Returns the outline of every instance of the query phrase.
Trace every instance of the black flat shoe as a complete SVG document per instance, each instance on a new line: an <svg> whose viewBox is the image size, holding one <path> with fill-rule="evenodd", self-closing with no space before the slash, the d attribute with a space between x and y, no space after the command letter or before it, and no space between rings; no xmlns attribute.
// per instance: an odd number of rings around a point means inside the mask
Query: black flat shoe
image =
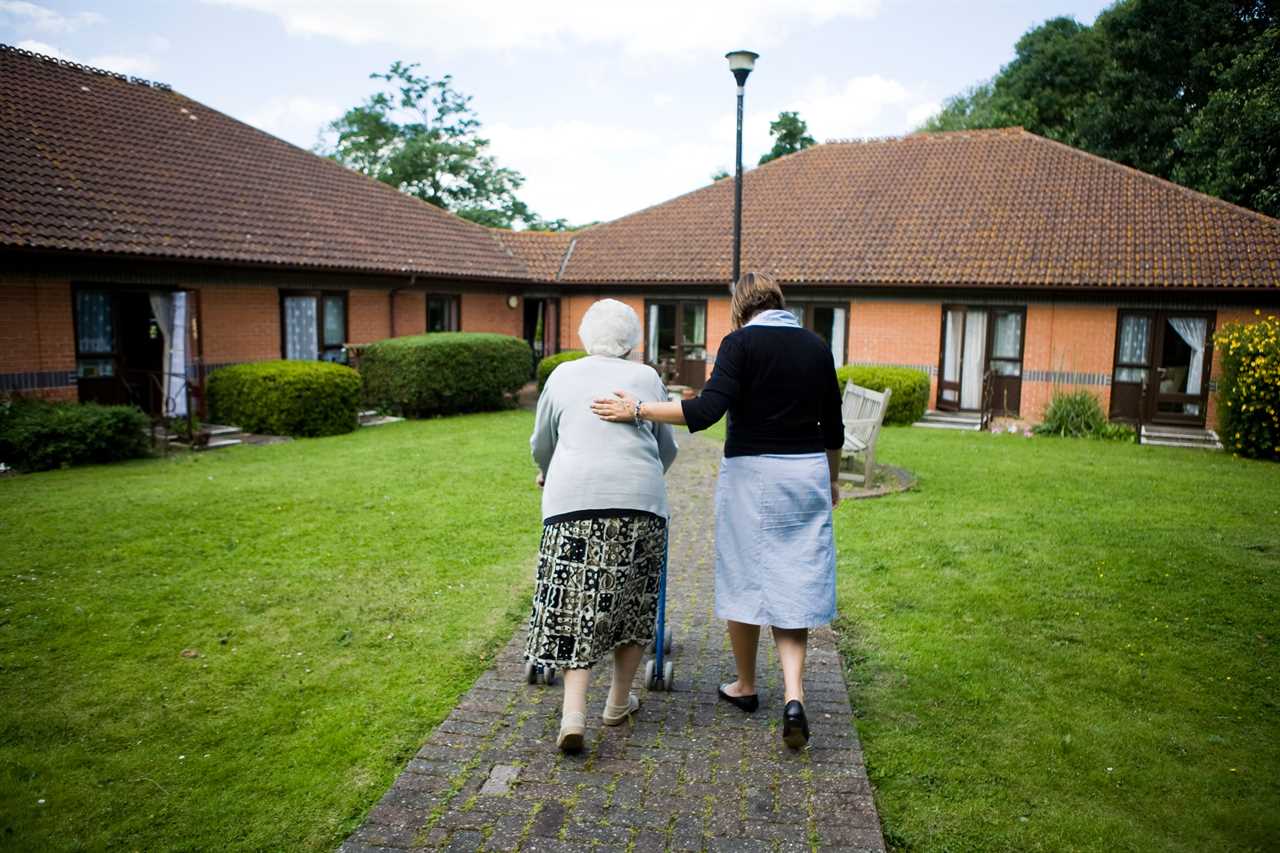
<svg viewBox="0 0 1280 853"><path fill-rule="evenodd" d="M754 694L741 696L734 696L726 692L727 683L718 687L718 696L722 699L732 704L747 713L753 713L758 709L759 705L758 694Z"/></svg>
<svg viewBox="0 0 1280 853"><path fill-rule="evenodd" d="M798 750L806 746L809 740L810 734L809 727L802 703L797 700L792 700L785 705L783 716L782 738L788 747Z"/></svg>

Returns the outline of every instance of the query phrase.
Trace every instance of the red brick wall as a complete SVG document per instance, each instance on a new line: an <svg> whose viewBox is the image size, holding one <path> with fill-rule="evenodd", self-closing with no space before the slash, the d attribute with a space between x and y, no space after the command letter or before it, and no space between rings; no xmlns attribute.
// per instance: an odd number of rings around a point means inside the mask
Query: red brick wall
<svg viewBox="0 0 1280 853"><path fill-rule="evenodd" d="M21 276L0 276L0 373L71 371L75 369L75 349L74 326L70 283L66 281L50 281Z"/></svg>
<svg viewBox="0 0 1280 853"><path fill-rule="evenodd" d="M211 365L282 358L280 303L279 291L274 287L229 286L205 286L200 289L201 332L204 362Z"/></svg>
<svg viewBox="0 0 1280 853"><path fill-rule="evenodd" d="M353 289L348 292L348 342L359 344L369 343L390 337L390 301L389 292L384 290L373 290Z"/></svg>
<svg viewBox="0 0 1280 853"><path fill-rule="evenodd" d="M1108 412L1110 403L1110 385L1106 383L1113 372L1117 309L1115 305L1094 305L1034 303L1027 306L1020 413L1022 421L1040 421L1056 387L1062 390L1086 389L1098 398L1103 411ZM1085 374L1102 379L1104 384L1091 381L1076 383L1065 381L1065 374ZM1025 375L1032 371L1050 371L1054 376L1047 380L1029 381Z"/></svg>
<svg viewBox="0 0 1280 853"><path fill-rule="evenodd" d="M582 343L578 335L578 329L587 310L597 301L604 298L614 298L631 307L636 313L644 330L646 322L644 302L644 297L617 295L608 297L591 295L561 297L560 350L581 349ZM641 341L633 357L643 359L647 332L642 331Z"/></svg>
<svg viewBox="0 0 1280 853"><path fill-rule="evenodd" d="M426 297L424 293L416 291L399 291L394 294L395 308L395 323L394 336L400 336L420 334L426 331Z"/></svg>
<svg viewBox="0 0 1280 853"><path fill-rule="evenodd" d="M905 365L936 368L938 363L942 312L940 302L872 300L855 300L851 306L847 339L848 363L853 364L865 363ZM931 375L930 408L936 400L936 377Z"/></svg>
<svg viewBox="0 0 1280 853"><path fill-rule="evenodd" d="M487 332L503 334L519 337L523 336L523 299L514 309L507 307L507 294L493 293L464 293L461 297L461 323L463 331L474 332Z"/></svg>

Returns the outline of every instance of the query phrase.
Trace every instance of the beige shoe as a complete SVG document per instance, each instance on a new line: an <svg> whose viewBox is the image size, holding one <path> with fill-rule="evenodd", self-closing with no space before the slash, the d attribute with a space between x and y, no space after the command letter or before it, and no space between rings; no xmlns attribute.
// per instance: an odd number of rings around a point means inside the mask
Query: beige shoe
<svg viewBox="0 0 1280 853"><path fill-rule="evenodd" d="M623 706L616 706L606 702L602 718L604 725L609 726L617 726L621 724L631 715L638 711L640 702L634 693L630 693L627 704Z"/></svg>
<svg viewBox="0 0 1280 853"><path fill-rule="evenodd" d="M562 715L561 727L557 741L558 748L563 752L572 753L580 752L584 748L585 736L585 714L581 712L567 712Z"/></svg>

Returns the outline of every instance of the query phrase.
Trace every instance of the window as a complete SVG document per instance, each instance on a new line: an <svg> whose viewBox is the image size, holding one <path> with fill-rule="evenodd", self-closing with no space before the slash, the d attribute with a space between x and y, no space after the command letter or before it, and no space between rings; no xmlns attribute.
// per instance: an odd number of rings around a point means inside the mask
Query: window
<svg viewBox="0 0 1280 853"><path fill-rule="evenodd" d="M665 383L676 383L700 389L705 382L707 362L707 302L690 300L675 302L647 302L647 325L645 360L656 368Z"/></svg>
<svg viewBox="0 0 1280 853"><path fill-rule="evenodd" d="M283 292L281 301L283 349L285 359L318 360L341 362L345 360L344 344L347 340L347 295L343 292Z"/></svg>
<svg viewBox="0 0 1280 853"><path fill-rule="evenodd" d="M427 301L426 332L460 331L460 297L456 295L446 295L428 294Z"/></svg>
<svg viewBox="0 0 1280 853"><path fill-rule="evenodd" d="M77 377L82 378L111 377L115 375L115 342L113 300L108 292L97 290L77 290L75 308L77 355Z"/></svg>
<svg viewBox="0 0 1280 853"><path fill-rule="evenodd" d="M846 335L848 327L848 303L825 304L801 303L789 305L788 309L804 327L816 333L826 342L832 353L836 367L844 366L847 358Z"/></svg>

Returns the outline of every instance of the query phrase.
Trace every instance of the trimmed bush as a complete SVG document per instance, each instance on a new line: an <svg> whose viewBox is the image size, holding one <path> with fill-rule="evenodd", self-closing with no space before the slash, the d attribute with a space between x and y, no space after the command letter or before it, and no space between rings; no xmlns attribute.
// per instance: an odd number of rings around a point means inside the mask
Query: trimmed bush
<svg viewBox="0 0 1280 853"><path fill-rule="evenodd" d="M353 431L357 426L361 384L359 374L351 368L326 362L277 360L230 366L215 371L208 377L207 390L211 421L232 424L252 433L306 437L334 435Z"/></svg>
<svg viewBox="0 0 1280 853"><path fill-rule="evenodd" d="M891 388L892 392L884 420L885 424L909 425L921 419L927 409L930 386L929 376L923 371L908 368L849 365L838 369L837 374L842 394L846 384L851 381L860 386L879 392Z"/></svg>
<svg viewBox="0 0 1280 853"><path fill-rule="evenodd" d="M537 381L539 393L544 387L547 380L556 367L565 362L580 359L588 355L585 351L577 350L568 350L539 360L537 368Z"/></svg>
<svg viewBox="0 0 1280 853"><path fill-rule="evenodd" d="M518 338L498 334L445 332L383 340L362 348L358 359L365 401L376 408L412 417L423 417L504 408L508 403L508 397L529 381L533 353L528 343Z"/></svg>
<svg viewBox="0 0 1280 853"><path fill-rule="evenodd" d="M1214 339L1222 366L1222 375L1218 382L1218 433L1225 448L1238 455L1251 458L1280 461L1280 317L1269 316L1254 323L1228 323L1215 333Z"/></svg>
<svg viewBox="0 0 1280 853"><path fill-rule="evenodd" d="M22 471L39 471L84 464L107 463L144 456L149 452L149 418L133 406L106 406L93 403L55 403L37 400L17 399L10 402L0 402L0 461Z"/></svg>

